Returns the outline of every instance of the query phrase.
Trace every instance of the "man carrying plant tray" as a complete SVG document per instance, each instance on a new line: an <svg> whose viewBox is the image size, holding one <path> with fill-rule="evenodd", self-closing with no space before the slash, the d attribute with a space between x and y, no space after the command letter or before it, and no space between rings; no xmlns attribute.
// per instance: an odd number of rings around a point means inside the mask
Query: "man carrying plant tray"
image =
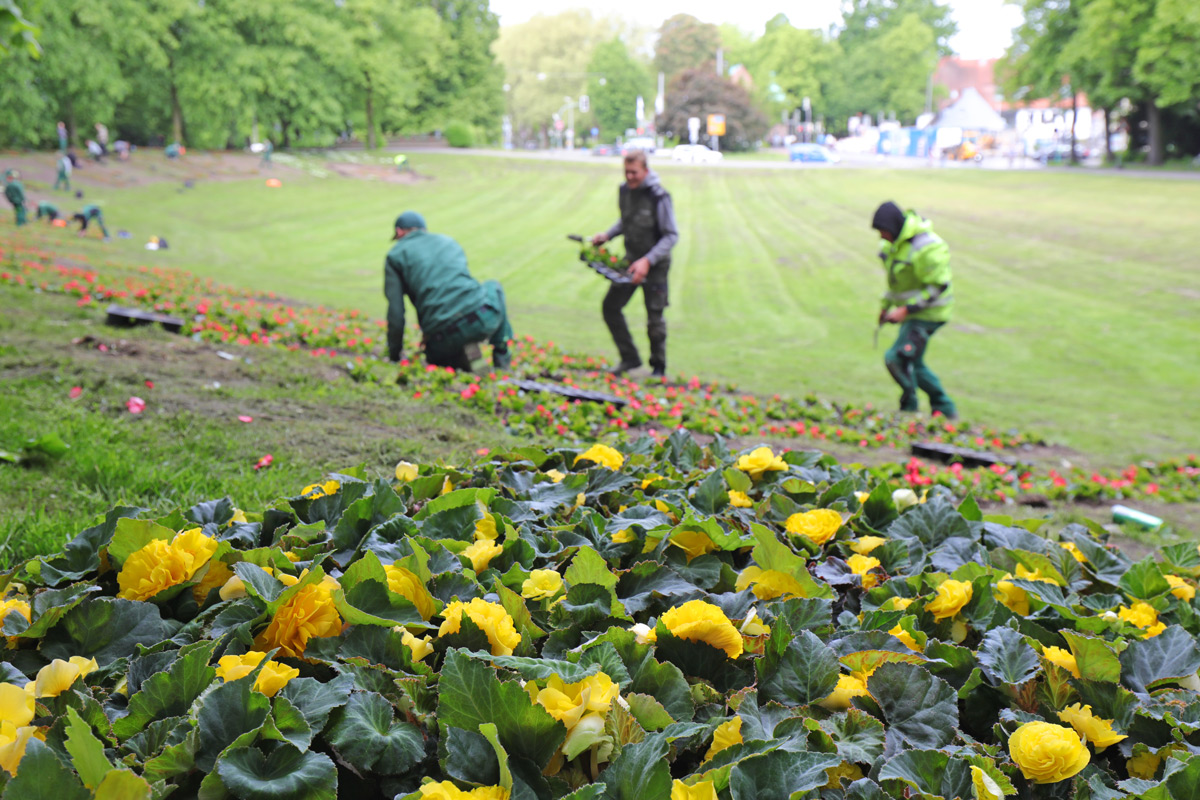
<svg viewBox="0 0 1200 800"><path fill-rule="evenodd" d="M480 283L471 276L463 248L449 236L428 233L424 217L413 211L406 211L395 220L394 244L385 260L385 292L388 302L387 322L389 359L394 362L400 360L404 342L406 294L415 308L424 339L426 360L429 364L470 371L476 343L487 340L493 345L492 363L497 370L506 368L512 363L508 343L514 336L507 315L504 292L498 281L491 280Z"/></svg>
<svg viewBox="0 0 1200 800"><path fill-rule="evenodd" d="M904 212L891 201L882 204L874 214L872 225L884 241L879 252L887 277L888 287L879 316L879 324L892 323L901 325L897 340L885 355L885 363L890 374L901 387L900 410L910 412L918 411L918 388L929 396L932 410L954 419L957 415L954 403L944 390L938 378L925 364L924 357L930 338L950 319L953 303L948 245L932 229L932 224L914 211Z"/></svg>
<svg viewBox="0 0 1200 800"><path fill-rule="evenodd" d="M619 235L623 236L631 283L611 285L602 304L603 317L617 346L621 361L611 372L621 374L641 366L641 359L623 314L623 309L641 285L647 314L647 332L650 343L650 364L654 377L665 377L667 328L663 313L668 304L668 274L671 262L670 253L679 239L671 197L659 181L657 174L649 170L646 154L639 150L631 150L624 157L625 182L619 189L620 218L608 231L592 237L592 243L598 246Z"/></svg>

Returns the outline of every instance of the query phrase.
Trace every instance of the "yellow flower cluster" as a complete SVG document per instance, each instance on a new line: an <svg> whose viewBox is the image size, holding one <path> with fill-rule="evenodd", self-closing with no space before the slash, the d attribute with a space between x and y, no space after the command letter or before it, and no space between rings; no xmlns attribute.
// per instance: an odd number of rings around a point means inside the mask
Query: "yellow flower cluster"
<svg viewBox="0 0 1200 800"><path fill-rule="evenodd" d="M340 488L340 483L335 480L329 480L321 483L316 483L306 486L301 492L301 496L311 500L314 500L324 496L330 496L336 494Z"/></svg>
<svg viewBox="0 0 1200 800"><path fill-rule="evenodd" d="M747 494L736 490L731 490L728 492L730 505L736 508L748 508L753 506L753 501Z"/></svg>
<svg viewBox="0 0 1200 800"><path fill-rule="evenodd" d="M1171 594L1177 598L1185 602L1190 602L1195 598L1196 592L1196 588L1182 578L1176 575L1167 573L1163 576L1171 587Z"/></svg>
<svg viewBox="0 0 1200 800"><path fill-rule="evenodd" d="M669 800L717 800L718 796L713 780L702 780L690 785L679 779L673 779Z"/></svg>
<svg viewBox="0 0 1200 800"><path fill-rule="evenodd" d="M677 530L670 536L668 543L677 547L684 551L689 562L699 556L720 549L704 532L693 530Z"/></svg>
<svg viewBox="0 0 1200 800"><path fill-rule="evenodd" d="M267 657L265 652L251 651L241 655L227 655L219 658L216 673L225 683L246 677ZM255 681L253 689L269 697L274 697L290 680L299 676L299 670L270 661L263 667Z"/></svg>
<svg viewBox="0 0 1200 800"><path fill-rule="evenodd" d="M715 605L701 600L692 600L680 606L671 608L661 616L660 621L675 637L690 641L702 642L725 652L729 658L737 658L743 653L744 645L740 631L734 626L722 610Z"/></svg>
<svg viewBox="0 0 1200 800"><path fill-rule="evenodd" d="M1043 722L1029 722L1023 724L1014 731L1008 743L1010 756L1026 778L1039 784L1054 783L1068 779L1083 770L1091 759L1088 750L1074 730L1055 724Z"/></svg>
<svg viewBox="0 0 1200 800"><path fill-rule="evenodd" d="M463 790L459 788L451 781L442 781L440 782L430 782L421 786L419 790L423 800L509 800L509 791L499 786L479 787L469 790Z"/></svg>
<svg viewBox="0 0 1200 800"><path fill-rule="evenodd" d="M860 576L864 590L876 586L880 577L871 571L881 566L881 561L873 557L855 553L845 561L853 574Z"/></svg>
<svg viewBox="0 0 1200 800"><path fill-rule="evenodd" d="M1159 635L1166 627L1165 623L1159 622L1157 612L1154 607L1142 601L1137 601L1130 607L1120 606L1117 612L1118 618L1143 630L1147 638Z"/></svg>
<svg viewBox="0 0 1200 800"><path fill-rule="evenodd" d="M503 552L503 547L493 540L484 538L474 542L459 554L464 556L471 562L472 568L477 574L486 570L492 559Z"/></svg>
<svg viewBox="0 0 1200 800"><path fill-rule="evenodd" d="M714 731L712 744L704 757L703 762L709 761L720 752L737 744L742 744L744 740L741 731L743 719L735 716L721 723Z"/></svg>
<svg viewBox="0 0 1200 800"><path fill-rule="evenodd" d="M530 572L530 577L523 582L521 594L525 599L540 600L552 598L563 588L563 581L561 575L553 569L535 569Z"/></svg>
<svg viewBox="0 0 1200 800"><path fill-rule="evenodd" d="M203 534L200 528L195 528L177 534L170 542L160 539L154 539L128 557L118 575L119 598L141 601L149 600L163 591L188 581L211 557L219 545L216 539Z"/></svg>
<svg viewBox="0 0 1200 800"><path fill-rule="evenodd" d="M814 509L803 513L792 514L786 521L785 528L790 533L805 536L817 545L822 545L834 537L842 525L843 520L839 512L829 509Z"/></svg>
<svg viewBox="0 0 1200 800"><path fill-rule="evenodd" d="M1078 679L1081 675L1076 658L1071 652L1055 646L1044 646L1042 654L1048 661L1065 670Z"/></svg>
<svg viewBox="0 0 1200 800"><path fill-rule="evenodd" d="M457 633L461 630L461 622L464 614L485 633L491 646L491 655L504 656L511 655L521 640L521 634L516 631L513 619L501 605L478 598L474 598L468 604L455 600L445 607L442 613L443 621L438 632L439 637Z"/></svg>
<svg viewBox="0 0 1200 800"><path fill-rule="evenodd" d="M599 728L603 728L604 718L619 695L619 686L605 673L601 671L581 681L568 684L557 674L552 675L540 686L538 681L528 681L525 687L532 701L546 709L549 714L564 725L568 731L568 740L580 724L586 721L585 730L599 722Z"/></svg>
<svg viewBox="0 0 1200 800"><path fill-rule="evenodd" d="M1093 714L1091 706L1076 703L1065 708L1057 714L1061 720L1071 725L1077 733L1093 745L1097 753L1101 752L1109 746L1127 738L1126 735L1116 733L1112 727L1114 720L1108 720L1097 717Z"/></svg>
<svg viewBox="0 0 1200 800"><path fill-rule="evenodd" d="M601 444L595 444L576 457L573 464L578 465L580 461L590 461L614 471L621 469L625 460L625 456L614 448Z"/></svg>
<svg viewBox="0 0 1200 800"><path fill-rule="evenodd" d="M737 462L737 469L747 473L755 481L760 480L765 473L771 471L786 471L788 467L787 463L780 457L774 454L770 448L764 446L756 449L746 455L742 455Z"/></svg>
<svg viewBox="0 0 1200 800"><path fill-rule="evenodd" d="M862 555L868 555L874 550L887 543L886 539L882 537L869 535L859 537L853 540L849 544L850 548L854 553Z"/></svg>
<svg viewBox="0 0 1200 800"><path fill-rule="evenodd" d="M280 606L265 630L254 639L254 649L264 651L279 648L281 656L301 658L310 638L336 636L342 631L342 620L333 602L333 591L339 588L335 579L325 575L321 582L304 586ZM290 586L299 582L297 578L281 573L278 580Z"/></svg>
<svg viewBox="0 0 1200 800"><path fill-rule="evenodd" d="M952 579L947 579L936 588L936 598L926 604L925 609L934 615L935 621L953 618L971 601L973 594L973 588L971 583Z"/></svg>
<svg viewBox="0 0 1200 800"><path fill-rule="evenodd" d="M839 675L837 684L834 690L829 696L818 702L820 706L832 711L841 711L849 708L851 699L855 697L868 695L865 679L858 675L844 675Z"/></svg>
<svg viewBox="0 0 1200 800"><path fill-rule="evenodd" d="M67 660L55 659L49 664L41 668L33 681L27 682L23 688L11 683L0 683L0 768L14 775L30 740L34 738L44 740L45 732L29 723L34 719L37 699L56 697L66 691L80 678L98 669L97 662L93 659L74 656Z"/></svg>
<svg viewBox="0 0 1200 800"><path fill-rule="evenodd" d="M416 574L403 567L393 564L384 566L390 591L403 597L413 603L423 619L427 620L434 614L434 605L432 597Z"/></svg>
<svg viewBox="0 0 1200 800"><path fill-rule="evenodd" d="M414 480L418 477L418 466L412 463L405 461L399 461L395 468L395 476L396 480L404 482L410 482Z"/></svg>
<svg viewBox="0 0 1200 800"><path fill-rule="evenodd" d="M805 597L806 594L801 584L793 577L783 572L775 570L764 570L756 566L748 566L738 576L735 586L736 591L742 591L749 587L753 587L752 591L758 599L765 601L781 597Z"/></svg>

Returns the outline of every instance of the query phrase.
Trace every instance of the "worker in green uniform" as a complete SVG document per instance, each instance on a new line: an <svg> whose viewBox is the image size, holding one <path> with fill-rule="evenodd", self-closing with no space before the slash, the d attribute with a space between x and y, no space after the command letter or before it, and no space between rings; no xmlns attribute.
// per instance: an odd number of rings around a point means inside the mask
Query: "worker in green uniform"
<svg viewBox="0 0 1200 800"><path fill-rule="evenodd" d="M405 295L410 299L416 311L424 342L426 359L429 364L471 371L471 352L477 343L488 340L493 346L492 364L497 369L505 369L512 363L508 343L514 336L508 319L503 289L495 279L479 283L470 274L463 248L449 236L428 233L424 217L413 211L406 211L395 220L394 244L385 258L385 294L388 301L387 334L389 357L392 362L401 360L405 329Z"/></svg>
<svg viewBox="0 0 1200 800"><path fill-rule="evenodd" d="M69 156L66 151L63 151L56 163L56 180L53 187L53 191L58 191L61 185L65 190L70 191L71 187L70 182L70 177L73 166Z"/></svg>
<svg viewBox="0 0 1200 800"><path fill-rule="evenodd" d="M52 203L45 201L40 201L37 206L36 217L39 222L44 216L51 225L60 215L58 207Z"/></svg>
<svg viewBox="0 0 1200 800"><path fill-rule="evenodd" d="M641 285L647 314L647 331L650 344L650 365L654 377L665 377L667 328L664 315L668 302L668 274L671 262L671 250L678 241L678 233L670 194L663 188L656 173L649 170L646 155L642 150L631 150L624 157L625 180L619 190L620 219L607 231L592 237L592 243L598 246L617 236L623 236L632 283L611 285L602 303L603 317L617 346L620 362L611 372L621 374L641 366L641 359L623 314L623 310Z"/></svg>
<svg viewBox="0 0 1200 800"><path fill-rule="evenodd" d="M15 223L18 227L27 224L27 217L24 188L19 179L19 173L15 170L8 170L5 174L5 186L4 193L6 198L14 208L15 214Z"/></svg>
<svg viewBox="0 0 1200 800"><path fill-rule="evenodd" d="M72 219L80 224L80 228L78 232L78 236L84 236L91 221L95 221L102 231L104 241L110 241L109 233L106 227L102 211L97 205L87 205L80 212L73 215Z"/></svg>
<svg viewBox="0 0 1200 800"><path fill-rule="evenodd" d="M397 154L394 158L394 164L397 172L407 171L411 172L411 168L409 166L407 154Z"/></svg>
<svg viewBox="0 0 1200 800"><path fill-rule="evenodd" d="M269 138L265 140L262 152L262 158L260 164L261 167L266 167L270 168L272 164L273 144Z"/></svg>
<svg viewBox="0 0 1200 800"><path fill-rule="evenodd" d="M885 355L885 363L890 374L901 387L900 410L910 412L918 411L918 388L928 395L932 410L954 419L957 415L955 405L924 360L930 338L950 319L953 305L949 248L943 239L933 232L931 223L914 211L903 212L894 202L882 203L874 214L872 225L884 241L879 254L887 275L888 287L879 316L879 323L900 324L897 340Z"/></svg>

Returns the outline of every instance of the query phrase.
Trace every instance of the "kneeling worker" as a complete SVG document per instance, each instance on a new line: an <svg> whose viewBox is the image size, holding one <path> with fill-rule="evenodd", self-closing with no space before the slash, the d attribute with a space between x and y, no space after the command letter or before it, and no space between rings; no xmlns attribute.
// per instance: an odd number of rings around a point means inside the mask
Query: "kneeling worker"
<svg viewBox="0 0 1200 800"><path fill-rule="evenodd" d="M657 175L649 170L645 151L631 150L624 157L625 182L619 188L620 218L607 232L595 235L591 241L597 246L623 234L631 284L611 284L602 304L603 316L618 349L621 362L612 370L613 374L622 374L640 366L642 362L622 311L641 284L647 316L647 331L650 344L650 365L654 377L665 377L667 330L664 311L668 304L668 276L671 250L678 241L678 233L670 194L662 187Z"/></svg>
<svg viewBox="0 0 1200 800"><path fill-rule="evenodd" d="M954 403L946 393L936 375L925 365L924 356L930 337L950 319L953 303L949 249L944 240L932 231L932 224L914 211L904 212L891 201L882 204L875 213L872 224L884 241L879 254L887 274L888 288L878 322L901 324L897 340L885 355L885 363L890 374L901 387L900 411L918 411L918 388L929 395L932 411L940 412L950 419L957 416Z"/></svg>
<svg viewBox="0 0 1200 800"><path fill-rule="evenodd" d="M390 360L399 362L403 348L405 328L405 294L413 302L424 339L426 360L429 364L470 371L472 362L467 347L485 340L493 345L492 364L497 369L505 369L512 363L508 344L513 334L507 315L504 293L499 281L491 280L479 283L470 274L463 248L449 236L428 233L423 216L407 210L395 220L395 244L385 258L385 294L388 301L388 347Z"/></svg>
<svg viewBox="0 0 1200 800"><path fill-rule="evenodd" d="M80 212L73 215L72 219L80 224L78 235L85 236L90 222L95 221L100 228L105 242L110 241L109 233L106 227L101 209L95 205L87 205Z"/></svg>
<svg viewBox="0 0 1200 800"><path fill-rule="evenodd" d="M36 217L40 221L44 216L51 225L57 220L60 215L59 210L56 205L47 201L40 201L37 206Z"/></svg>
<svg viewBox="0 0 1200 800"><path fill-rule="evenodd" d="M15 223L18 227L27 224L27 216L25 204L25 196L23 184L19 180L19 173L15 170L7 170L5 176L4 195L13 207L15 214Z"/></svg>

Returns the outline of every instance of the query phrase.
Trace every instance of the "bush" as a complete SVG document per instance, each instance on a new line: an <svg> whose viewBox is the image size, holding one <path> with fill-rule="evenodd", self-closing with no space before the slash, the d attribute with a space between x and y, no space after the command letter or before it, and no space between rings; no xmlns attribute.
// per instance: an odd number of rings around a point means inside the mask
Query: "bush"
<svg viewBox="0 0 1200 800"><path fill-rule="evenodd" d="M463 122L453 122L446 126L445 133L445 137L450 146L458 148L466 148L474 146L475 140L475 132L472 126Z"/></svg>

